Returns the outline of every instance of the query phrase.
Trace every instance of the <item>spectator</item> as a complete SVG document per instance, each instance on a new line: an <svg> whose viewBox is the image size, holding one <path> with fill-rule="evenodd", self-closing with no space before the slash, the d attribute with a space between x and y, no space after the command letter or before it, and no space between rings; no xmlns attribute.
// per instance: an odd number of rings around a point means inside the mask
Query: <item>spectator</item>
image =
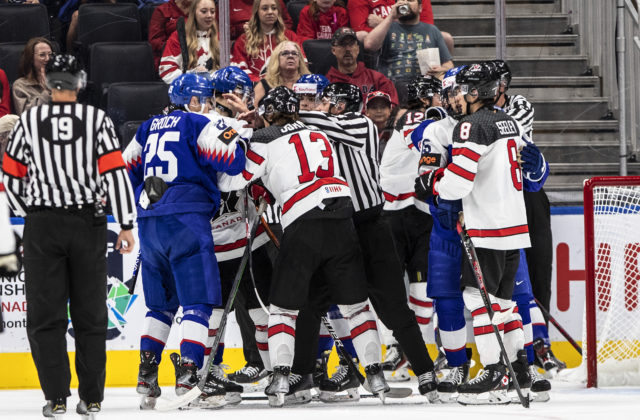
<svg viewBox="0 0 640 420"><path fill-rule="evenodd" d="M0 69L0 117L11 113L11 102L10 87L8 79L4 70Z"/></svg>
<svg viewBox="0 0 640 420"><path fill-rule="evenodd" d="M251 16L244 34L239 37L234 44L230 62L248 73L252 81L257 82L266 70L266 64L274 49L278 44L286 40L298 42L298 37L293 31L286 29L283 19L283 9L281 3L277 0L254 0Z"/></svg>
<svg viewBox="0 0 640 420"><path fill-rule="evenodd" d="M394 106L398 104L398 97L396 89L391 81L381 73L365 67L364 62L358 62L359 46L355 32L350 28L345 27L337 30L332 37L332 52L337 60L338 68L332 67L329 71L326 76L332 83L339 82L349 83L358 86L366 99L368 92L379 91L387 93L390 97L391 101Z"/></svg>
<svg viewBox="0 0 640 420"><path fill-rule="evenodd" d="M293 86L302 75L310 73L303 57L301 48L297 43L290 41L286 41L279 44L273 51L274 59L268 61L265 77L255 86L254 92L255 98L254 103L256 107L262 98L273 88L280 86L285 86L293 90Z"/></svg>
<svg viewBox="0 0 640 420"><path fill-rule="evenodd" d="M12 93L15 113L19 115L28 109L34 106L50 102L51 96L51 92L46 83L45 68L52 55L52 44L45 38L37 37L29 40L24 49L21 56L19 66L19 74L20 78L15 81L12 88Z"/></svg>
<svg viewBox="0 0 640 420"><path fill-rule="evenodd" d="M365 49L371 51L381 50L380 61L381 72L395 83L402 100L406 95L406 84L408 80L421 74L417 56L417 50L429 48L438 48L439 52L441 65L430 69L428 74L438 76L453 67L452 58L441 34L437 27L420 21L419 17L422 9L421 0L399 0L391 9L391 13L375 28L367 35L364 41ZM409 5L409 14L400 15L397 8L401 5Z"/></svg>
<svg viewBox="0 0 640 420"><path fill-rule="evenodd" d="M192 4L192 0L171 0L158 6L154 10L149 25L149 30L148 39L153 49L155 69L157 69L168 39L176 29L177 20L181 17L187 19L189 9Z"/></svg>
<svg viewBox="0 0 640 420"><path fill-rule="evenodd" d="M244 33L248 26L248 22L253 14L252 9L254 1L252 0L234 0L230 14L230 26L231 24L230 36L232 41L237 39ZM280 9L282 12L282 16L284 24L287 29L291 30L293 26L293 21L287 10L284 0L278 0L280 5Z"/></svg>
<svg viewBox="0 0 640 420"><path fill-rule="evenodd" d="M381 159L383 152L392 132L391 119L392 104L390 96L386 93L381 91L375 91L369 93L366 98L366 102L365 115L372 120L376 126L378 131L379 149L379 154L378 158Z"/></svg>
<svg viewBox="0 0 640 420"><path fill-rule="evenodd" d="M216 6L213 0L194 0L189 11L189 17L183 25L182 17L178 20L175 31L169 38L159 65L159 74L165 83L169 84L180 75L190 70L196 72L208 72L219 69L220 56L216 20ZM187 46L187 52L182 49L182 45Z"/></svg>
<svg viewBox="0 0 640 420"><path fill-rule="evenodd" d="M310 39L330 39L335 31L340 27L349 26L349 20L347 12L344 7L335 5L336 0L310 0L308 5L304 7L300 13L296 34L301 38L301 42Z"/></svg>

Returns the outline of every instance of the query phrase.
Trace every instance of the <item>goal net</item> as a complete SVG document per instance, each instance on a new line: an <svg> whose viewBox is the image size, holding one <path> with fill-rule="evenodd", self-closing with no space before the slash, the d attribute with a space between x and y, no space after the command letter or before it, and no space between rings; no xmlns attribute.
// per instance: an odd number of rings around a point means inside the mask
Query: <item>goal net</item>
<svg viewBox="0 0 640 420"><path fill-rule="evenodd" d="M583 338L583 370L586 366L587 387L603 386L640 385L640 177L596 177L586 181L584 188L585 254L587 272L585 323Z"/></svg>

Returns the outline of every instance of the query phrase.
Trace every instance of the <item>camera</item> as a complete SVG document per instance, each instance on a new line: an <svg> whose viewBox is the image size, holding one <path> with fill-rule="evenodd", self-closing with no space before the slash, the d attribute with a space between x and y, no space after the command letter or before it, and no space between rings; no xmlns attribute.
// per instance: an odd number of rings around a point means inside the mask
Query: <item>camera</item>
<svg viewBox="0 0 640 420"><path fill-rule="evenodd" d="M409 5L405 4L401 4L403 5L398 6L398 13L403 16L409 15L411 11Z"/></svg>

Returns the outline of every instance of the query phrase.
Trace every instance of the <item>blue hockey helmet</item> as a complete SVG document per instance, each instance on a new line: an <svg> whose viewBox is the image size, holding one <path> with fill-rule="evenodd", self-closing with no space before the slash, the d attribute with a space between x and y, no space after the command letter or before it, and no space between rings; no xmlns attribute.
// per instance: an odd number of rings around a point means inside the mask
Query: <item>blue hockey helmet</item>
<svg viewBox="0 0 640 420"><path fill-rule="evenodd" d="M454 109L451 103L451 98L455 97L457 93L455 89L457 88L456 78L457 74L461 72L468 67L466 65L462 65L448 70L445 74L442 81L441 100L450 115L455 118L461 118L463 114L461 109Z"/></svg>
<svg viewBox="0 0 640 420"><path fill-rule="evenodd" d="M201 103L205 103L207 99L213 96L213 89L210 78L204 74L186 73L176 78L171 84L168 91L171 103L178 105L185 105L189 104L193 96L198 97Z"/></svg>
<svg viewBox="0 0 640 420"><path fill-rule="evenodd" d="M235 66L228 66L223 68L222 68L215 72L213 78L213 87L216 92L223 93L234 93L240 96L249 96L253 90L253 83L247 74L239 68Z"/></svg>
<svg viewBox="0 0 640 420"><path fill-rule="evenodd" d="M296 94L311 94L320 95L324 90L330 83L328 79L324 76L319 74L305 74L300 77L294 85L294 89L293 89ZM311 89L315 87L315 90Z"/></svg>

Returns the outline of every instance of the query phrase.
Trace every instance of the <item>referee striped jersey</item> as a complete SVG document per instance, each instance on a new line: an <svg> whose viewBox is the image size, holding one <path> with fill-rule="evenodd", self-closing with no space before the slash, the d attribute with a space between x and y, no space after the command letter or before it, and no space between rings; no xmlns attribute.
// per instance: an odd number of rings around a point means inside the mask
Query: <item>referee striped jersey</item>
<svg viewBox="0 0 640 420"><path fill-rule="evenodd" d="M326 134L333 143L338 159L340 173L347 181L351 189L351 195L355 211L362 211L383 204L384 198L380 184L378 131L374 123L363 114L350 112L340 115L331 115L317 111L299 111L300 119L308 125L315 127Z"/></svg>
<svg viewBox="0 0 640 420"><path fill-rule="evenodd" d="M506 96L506 101L503 108L505 112L523 126L526 135L532 140L532 133L534 118L534 109L531 103L524 97L520 95L515 95L513 96Z"/></svg>
<svg viewBox="0 0 640 420"><path fill-rule="evenodd" d="M22 114L12 132L3 161L3 180L12 206L17 214L25 216L27 208L40 206L59 208L91 204L97 202L105 203L108 196L115 219L126 226L135 221L135 207L132 189L121 154L119 142L112 122L105 112L90 105L71 103L55 103L34 107Z"/></svg>

